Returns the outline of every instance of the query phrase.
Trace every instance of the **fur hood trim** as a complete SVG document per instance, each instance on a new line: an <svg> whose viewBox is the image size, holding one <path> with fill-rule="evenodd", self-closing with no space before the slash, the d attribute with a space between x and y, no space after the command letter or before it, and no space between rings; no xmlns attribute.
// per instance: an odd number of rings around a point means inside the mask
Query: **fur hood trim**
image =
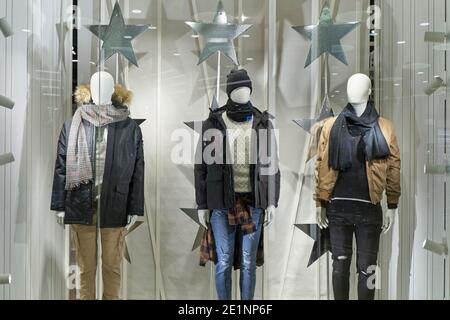
<svg viewBox="0 0 450 320"><path fill-rule="evenodd" d="M128 90L118 83L115 87L115 91L111 99L114 106L129 107L132 101L133 96L132 92ZM84 105L92 103L92 97L90 87L91 85L83 84L78 86L75 92L74 97L75 95L75 100L78 106Z"/></svg>

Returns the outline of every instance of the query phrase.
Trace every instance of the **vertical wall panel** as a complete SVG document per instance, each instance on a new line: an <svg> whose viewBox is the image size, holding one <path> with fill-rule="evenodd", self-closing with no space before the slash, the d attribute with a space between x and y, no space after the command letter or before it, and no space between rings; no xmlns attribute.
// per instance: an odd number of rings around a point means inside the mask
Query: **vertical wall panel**
<svg viewBox="0 0 450 320"><path fill-rule="evenodd" d="M71 105L70 92L62 81L63 73L68 71L60 66L58 37L56 31L56 24L62 20L62 6L68 5L71 1L41 0L0 0L0 16L6 16L14 31L14 35L6 40L0 36L0 93L12 98L16 102L14 110L0 109L0 153L11 152L15 155L16 162L0 168L0 273L12 273L12 285L0 288L0 299L52 299L65 297L64 257L65 253L64 229L56 223L54 213L50 212L50 198L57 139L59 131ZM69 79L65 73L65 82Z"/></svg>

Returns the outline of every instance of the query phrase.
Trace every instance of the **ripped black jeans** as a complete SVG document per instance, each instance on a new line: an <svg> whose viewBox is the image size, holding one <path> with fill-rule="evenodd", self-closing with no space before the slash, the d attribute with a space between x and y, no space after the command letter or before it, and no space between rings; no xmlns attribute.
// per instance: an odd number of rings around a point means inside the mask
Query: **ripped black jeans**
<svg viewBox="0 0 450 320"><path fill-rule="evenodd" d="M376 272L380 238L383 220L382 209L380 205L368 205L365 210L350 210L344 212L331 204L327 211L329 222L330 238L332 250L333 264L333 274L332 279L334 296L336 300L349 300L349 284L351 260L353 252L353 234L356 238L357 254L358 288L358 300L374 300L375 292L375 272Z"/></svg>

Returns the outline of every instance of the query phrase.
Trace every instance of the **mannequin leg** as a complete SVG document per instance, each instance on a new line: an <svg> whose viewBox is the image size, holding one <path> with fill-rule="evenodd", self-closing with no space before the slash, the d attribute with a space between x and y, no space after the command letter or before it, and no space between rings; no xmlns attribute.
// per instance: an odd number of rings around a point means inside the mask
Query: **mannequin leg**
<svg viewBox="0 0 450 320"><path fill-rule="evenodd" d="M350 269L353 250L352 251L354 228L354 224L342 215L332 214L328 214L329 222L330 240L332 249L333 267L332 279L334 296L335 300L349 300L349 289Z"/></svg>
<svg viewBox="0 0 450 320"><path fill-rule="evenodd" d="M362 222L357 224L356 229L357 255L358 283L358 296L359 300L374 300L375 294L375 278L377 266L377 262L382 224L382 211L380 207L374 211L363 214L361 218Z"/></svg>
<svg viewBox="0 0 450 320"><path fill-rule="evenodd" d="M240 277L241 300L253 300L256 284L256 265L257 255L262 228L263 220L263 209L255 209L251 208L252 215L252 219L257 228L256 232L243 236L242 241L242 256L241 261L242 261Z"/></svg>
<svg viewBox="0 0 450 320"><path fill-rule="evenodd" d="M77 263L80 270L80 300L96 300L96 270L97 266L96 245L96 226L72 225L73 238L75 246Z"/></svg>
<svg viewBox="0 0 450 320"><path fill-rule="evenodd" d="M211 225L214 236L217 254L216 274L215 275L216 288L219 300L231 300L232 286L232 271L234 255L234 251L236 231L236 226L230 226L228 220L228 210L213 210L211 217Z"/></svg>
<svg viewBox="0 0 450 320"><path fill-rule="evenodd" d="M120 298L121 278L121 265L123 257L123 247L125 232L125 228L109 228L101 230L102 254L102 267L103 289L103 300L117 300Z"/></svg>

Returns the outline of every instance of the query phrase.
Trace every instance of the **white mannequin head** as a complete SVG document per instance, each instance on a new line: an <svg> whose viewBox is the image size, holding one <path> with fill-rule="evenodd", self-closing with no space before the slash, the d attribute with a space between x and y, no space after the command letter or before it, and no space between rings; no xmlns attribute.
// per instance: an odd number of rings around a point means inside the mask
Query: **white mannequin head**
<svg viewBox="0 0 450 320"><path fill-rule="evenodd" d="M231 92L230 97L232 101L238 104L246 104L250 101L251 93L251 89L247 87L241 87L236 89Z"/></svg>
<svg viewBox="0 0 450 320"><path fill-rule="evenodd" d="M90 84L91 90L91 94L94 104L98 105L102 105L111 104L111 99L114 92L115 86L114 80L111 74L106 72L102 71L96 73L92 76Z"/></svg>
<svg viewBox="0 0 450 320"><path fill-rule="evenodd" d="M365 111L372 91L372 86L370 78L367 75L359 73L354 75L348 80L347 89L348 101L353 106L358 117L361 117Z"/></svg>
<svg viewBox="0 0 450 320"><path fill-rule="evenodd" d="M348 81L347 90L348 99L349 103L354 104L360 104L367 103L372 92L372 86L370 78L366 75L361 73L353 75Z"/></svg>

